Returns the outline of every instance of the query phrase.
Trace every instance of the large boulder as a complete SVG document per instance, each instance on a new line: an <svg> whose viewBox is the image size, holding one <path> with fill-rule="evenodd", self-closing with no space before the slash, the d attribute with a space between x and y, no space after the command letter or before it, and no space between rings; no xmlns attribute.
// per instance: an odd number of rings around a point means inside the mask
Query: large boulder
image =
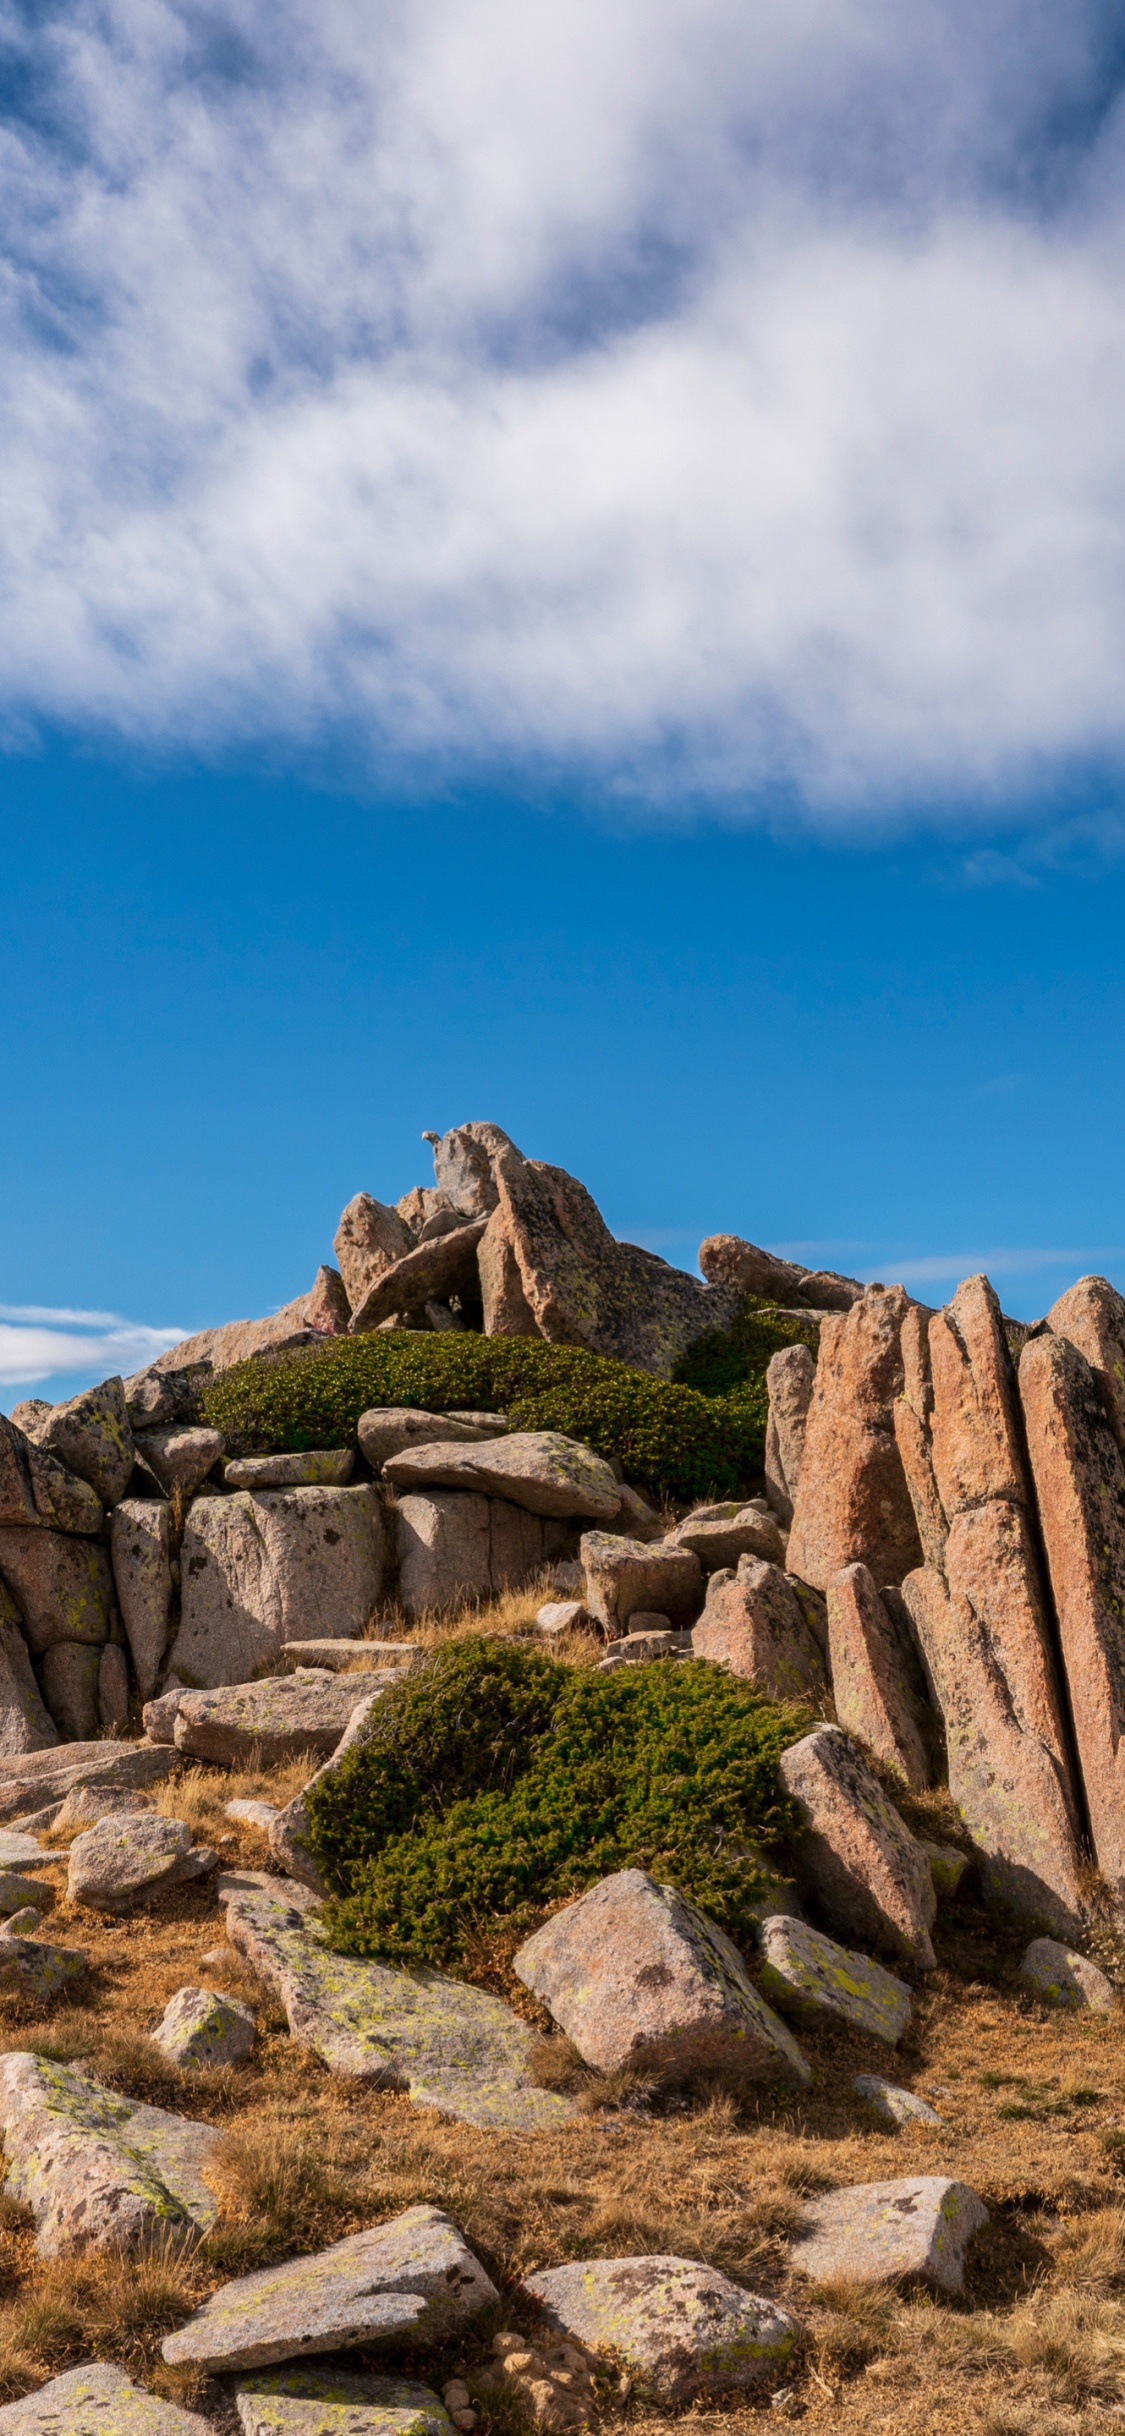
<svg viewBox="0 0 1125 2436"><path fill-rule="evenodd" d="M398 1211L361 1192L349 1202L342 1214L333 1243L350 1312L357 1310L376 1279L414 1248L414 1234Z"/></svg>
<svg viewBox="0 0 1125 2436"><path fill-rule="evenodd" d="M828 2017L863 2035L876 2037L891 2045L897 2044L909 2022L912 2008L910 1991L904 1982L870 1957L846 1949L810 1925L785 1914L771 1914L762 1921L761 1988L771 2003L798 2023L814 2027Z"/></svg>
<svg viewBox="0 0 1125 2436"><path fill-rule="evenodd" d="M499 2295L457 2227L435 2207L418 2204L388 2222L350 2236L324 2250L222 2284L186 2324L163 2341L166 2363L218 2374L351 2347L421 2347L456 2343L473 2319L498 2303Z"/></svg>
<svg viewBox="0 0 1125 2436"><path fill-rule="evenodd" d="M124 1499L113 1510L110 1529L110 1547L117 1602L128 1643L141 1701L151 1699L162 1667L171 1618L172 1588L172 1537L170 1508L165 1501L150 1499Z"/></svg>
<svg viewBox="0 0 1125 2436"><path fill-rule="evenodd" d="M237 1493L195 1500L187 1516L181 1552L181 1622L171 1655L171 1666L182 1680L199 1687L242 1682L279 1660L282 1645L315 1623L342 1638L361 1632L382 1589L384 1561L382 1517L373 1487L349 1487Z"/></svg>
<svg viewBox="0 0 1125 2436"><path fill-rule="evenodd" d="M783 2375L800 2332L795 2319L775 2303L746 2291L714 2267L663 2253L637 2257L583 2260L532 2273L523 2286L524 2295L541 2310L548 2324L590 2352L623 2361L644 2392L678 2404L696 2394L753 2386Z"/></svg>
<svg viewBox="0 0 1125 2436"><path fill-rule="evenodd" d="M470 1601L483 1600L531 1581L544 1561L548 1526L542 1518L504 1500L460 1490L436 1489L399 1496L394 1512L401 1608L408 1618L453 1612Z"/></svg>
<svg viewBox="0 0 1125 2436"><path fill-rule="evenodd" d="M180 1695L174 1729L175 1746L187 1756L235 1767L266 1767L307 1755L326 1758L334 1752L358 1702L383 1691L396 1679L391 1670L338 1674L318 1669L304 1669L280 1678L207 1690L188 1690Z"/></svg>
<svg viewBox="0 0 1125 2436"><path fill-rule="evenodd" d="M799 1701L821 1711L830 1695L822 1653L810 1629L797 1588L779 1566L751 1556L741 1558L734 1576L712 1576L702 1614L692 1631L693 1655L720 1665L757 1686L771 1699Z"/></svg>
<svg viewBox="0 0 1125 2436"><path fill-rule="evenodd" d="M1092 1274L1079 1280L1058 1299L1047 1315L1046 1326L1053 1335L1066 1339L1083 1355L1094 1374L1117 1443L1125 1453L1125 1299L1106 1279Z"/></svg>
<svg viewBox="0 0 1125 2436"><path fill-rule="evenodd" d="M181 2241L206 2233L217 2217L217 2204L202 2177L218 2137L213 2128L118 2095L83 2075L35 2054L16 2052L0 2056L0 2124L8 2167L8 2195L27 2203L36 2223L38 2252L44 2257L118 2249L143 2250L168 2237Z"/></svg>
<svg viewBox="0 0 1125 2436"><path fill-rule="evenodd" d="M58 1642L104 1643L109 1637L111 1611L114 1605L113 1582L107 1553L91 1540L41 1528L0 1528L0 1573L22 1616L25 1634L33 1655L38 1657Z"/></svg>
<svg viewBox="0 0 1125 2436"><path fill-rule="evenodd" d="M703 1602L703 1573L694 1551L634 1540L592 1530L582 1535L580 1557L586 1580L586 1604L591 1617L611 1639L624 1632L631 1614L640 1611L665 1615L671 1624L690 1624L698 1615Z"/></svg>
<svg viewBox="0 0 1125 2436"><path fill-rule="evenodd" d="M768 1502L784 1524L791 1523L803 1455L808 1413L816 1377L816 1360L810 1348L804 1343L784 1347L772 1356L767 1367L768 1416L764 1467Z"/></svg>
<svg viewBox="0 0 1125 2436"><path fill-rule="evenodd" d="M406 1449L433 1443L469 1443L503 1436L509 1427L504 1415L453 1413L437 1414L409 1407L376 1407L360 1416L357 1435L363 1453L373 1471L381 1471L388 1459Z"/></svg>
<svg viewBox="0 0 1125 2436"><path fill-rule="evenodd" d="M899 1775L912 1790L922 1790L930 1784L932 1775L927 1739L924 1690L914 1654L866 1566L854 1563L830 1578L827 1594L830 1667L837 1721Z"/></svg>
<svg viewBox="0 0 1125 2436"><path fill-rule="evenodd" d="M10 1754L41 1750L58 1743L58 1732L44 1704L32 1667L19 1611L7 1587L0 1580L0 1775L3 1771L3 1762Z"/></svg>
<svg viewBox="0 0 1125 2436"><path fill-rule="evenodd" d="M36 2391L0 2409L0 2436L213 2436L213 2422L158 2397L133 2384L121 2370L108 2363L90 2362L50 2380Z"/></svg>
<svg viewBox="0 0 1125 2436"><path fill-rule="evenodd" d="M224 1441L220 1432L206 1427L195 1426L138 1431L135 1444L138 1456L160 1489L168 1496L178 1489L188 1496L197 1489L221 1458L224 1450Z"/></svg>
<svg viewBox="0 0 1125 2436"><path fill-rule="evenodd" d="M811 2279L870 2284L907 2282L955 2295L963 2288L965 2251L970 2237L988 2222L988 2210L969 2186L943 2177L926 2176L846 2187L806 2202L807 2229L793 2245L790 2264Z"/></svg>
<svg viewBox="0 0 1125 2436"><path fill-rule="evenodd" d="M429 1326L427 1305L447 1302L452 1295L469 1296L474 1302L479 1291L476 1256L485 1221L477 1220L412 1245L403 1256L376 1275L352 1311L351 1332L368 1332L395 1315L405 1315L411 1323Z"/></svg>
<svg viewBox="0 0 1125 2436"><path fill-rule="evenodd" d="M190 1828L183 1822L149 1812L111 1813L76 1837L69 1852L67 1892L69 1901L110 1914L123 1913L156 1894L204 1875L216 1865L216 1856L206 1847L193 1848Z"/></svg>
<svg viewBox="0 0 1125 2436"><path fill-rule="evenodd" d="M936 1899L928 1861L849 1736L837 1727L825 1725L792 1746L781 1756L780 1782L799 1808L805 1831L798 1848L800 1882L816 1900L835 1932L886 1949L926 1970L935 1963L930 1933L936 1914Z"/></svg>
<svg viewBox="0 0 1125 2436"><path fill-rule="evenodd" d="M403 1449L384 1463L384 1476L397 1491L439 1488L467 1490L505 1499L533 1514L552 1518L609 1522L617 1516L621 1493L610 1465L583 1444L556 1431L509 1433L495 1440L468 1444L426 1443Z"/></svg>
<svg viewBox="0 0 1125 2436"><path fill-rule="evenodd" d="M913 1510L894 1433L893 1407L904 1386L900 1335L909 1300L903 1287L870 1288L845 1315L828 1315L822 1323L815 1385L809 1410L787 1555L788 1569L820 1590L846 1563L864 1561L879 1582L899 1583L921 1556Z"/></svg>
<svg viewBox="0 0 1125 2436"><path fill-rule="evenodd" d="M122 1379L115 1376L54 1407L38 1434L40 1447L52 1454L72 1473L88 1483L104 1506L111 1507L124 1495L134 1464L134 1446Z"/></svg>
<svg viewBox="0 0 1125 2436"><path fill-rule="evenodd" d="M463 1219L487 1218L498 1204L499 1196L494 1171L495 1159L514 1147L502 1128L489 1121L475 1120L449 1130L442 1138L430 1132L423 1136L433 1147L436 1189L441 1201Z"/></svg>
<svg viewBox="0 0 1125 2436"><path fill-rule="evenodd" d="M513 1967L589 2064L604 2072L626 2064L725 2055L768 2078L802 2084L810 2072L791 2035L755 1991L739 1953L722 1930L673 1888L660 1884L641 1869L627 1869L601 1881L567 1908L553 1915L515 1954Z"/></svg>
<svg viewBox="0 0 1125 2436"><path fill-rule="evenodd" d="M0 1414L0 1527L44 1528L94 1536L101 1530L103 1514L101 1502L89 1484L73 1475L53 1455L37 1446L8 1418Z"/></svg>

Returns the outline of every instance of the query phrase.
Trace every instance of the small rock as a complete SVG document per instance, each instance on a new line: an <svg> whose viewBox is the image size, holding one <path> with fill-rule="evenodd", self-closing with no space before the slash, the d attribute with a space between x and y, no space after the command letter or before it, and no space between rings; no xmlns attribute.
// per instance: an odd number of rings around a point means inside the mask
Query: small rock
<svg viewBox="0 0 1125 2436"><path fill-rule="evenodd" d="M350 1480L354 1465L354 1450L350 1448L318 1450L228 1460L224 1466L224 1480L229 1488L250 1490L318 1485L344 1485Z"/></svg>
<svg viewBox="0 0 1125 2436"><path fill-rule="evenodd" d="M213 2436L212 2423L137 2387L118 2368L106 2363L89 2363L56 2377L31 2394L0 2409L1 2436Z"/></svg>
<svg viewBox="0 0 1125 2436"><path fill-rule="evenodd" d="M248 2369L348 2346L408 2345L412 2348L450 2341L480 2312L498 2303L498 2294L456 2226L436 2207L415 2205L391 2221L348 2237L325 2250L223 2284L183 2327L164 2339L163 2356L168 2365L188 2364L211 2374Z"/></svg>
<svg viewBox="0 0 1125 2436"><path fill-rule="evenodd" d="M1106 1974L1088 1958L1052 1939L1044 1937L1030 1942L1020 1964L1020 1977L1044 2002L1062 2007L1109 2011L1115 2006L1115 1991Z"/></svg>
<svg viewBox="0 0 1125 2436"><path fill-rule="evenodd" d="M508 2390L540 2430L559 2433L587 2426L597 2406L597 2390L585 2353L564 2337L539 2330L534 2338L506 2331L494 2336L492 2349L500 2371L485 2371L480 2378L490 2392ZM456 2425L463 2423L459 2408L453 2413Z"/></svg>
<svg viewBox="0 0 1125 2436"><path fill-rule="evenodd" d="M669 2401L681 2401L698 2392L754 2385L782 2369L793 2351L799 2331L795 2320L776 2304L745 2291L715 2268L665 2254L630 2258L582 2260L529 2276L522 2290L541 2306L549 2325L569 2335L591 2351L620 2357L650 2391Z"/></svg>
<svg viewBox="0 0 1125 2436"><path fill-rule="evenodd" d="M105 1817L140 1810L144 1806L141 1797L120 1786L79 1785L67 1794L54 1819L54 1827L62 1832L73 1832L96 1824Z"/></svg>
<svg viewBox="0 0 1125 2436"><path fill-rule="evenodd" d="M582 1599L571 1600L546 1602L537 1612L535 1621L539 1629L548 1635L557 1636L569 1631L588 1629L590 1622L589 1614Z"/></svg>
<svg viewBox="0 0 1125 2436"><path fill-rule="evenodd" d="M10 1915L0 1926L0 1934L18 1936L31 1939L35 1938L41 1922L41 1913L35 1905L28 1905Z"/></svg>
<svg viewBox="0 0 1125 2436"><path fill-rule="evenodd" d="M911 2016L910 1988L876 1962L839 1946L809 1925L785 1915L769 1915L762 1924L763 1963L759 1979L766 1998L797 2020L813 2023L826 2012L892 2045L897 2044Z"/></svg>
<svg viewBox="0 0 1125 2436"><path fill-rule="evenodd" d="M178 1991L170 2000L152 2039L171 2063L181 2068L214 2067L238 2063L249 2053L256 2039L256 2024L252 2012L244 2004L200 1988L187 1987Z"/></svg>
<svg viewBox="0 0 1125 2436"><path fill-rule="evenodd" d="M662 1629L633 1629L638 1620L634 1616L630 1621L630 1631L612 1644L609 1654L600 1662L599 1671L612 1670L623 1664L651 1663L658 1659L692 1656L692 1635L676 1633L665 1625Z"/></svg>
<svg viewBox="0 0 1125 2436"><path fill-rule="evenodd" d="M449 2436L449 2417L435 2394L424 2385L362 2373L338 2363L326 2366L291 2366L261 2370L237 2381L234 2390L241 2436Z"/></svg>
<svg viewBox="0 0 1125 2436"><path fill-rule="evenodd" d="M161 1489L169 1496L176 1490L189 1494L199 1487L223 1455L224 1439L218 1431L203 1427L143 1431L136 1439L137 1452Z"/></svg>
<svg viewBox="0 0 1125 2436"><path fill-rule="evenodd" d="M256 1752L258 1765L265 1766L308 1755L324 1758L332 1755L359 1700L371 1693L382 1693L396 1678L390 1670L334 1675L326 1671L310 1670L285 1677L181 1694L173 1730L176 1747L187 1755L231 1766L249 1763Z"/></svg>
<svg viewBox="0 0 1125 2436"><path fill-rule="evenodd" d="M798 1851L799 1872L833 1924L840 1932L889 1949L925 1970L935 1965L929 1932L936 1915L936 1897L927 1859L850 1738L837 1727L821 1727L784 1752L779 1767L780 1782L797 1804L806 1828Z"/></svg>
<svg viewBox="0 0 1125 2436"><path fill-rule="evenodd" d="M8 2164L8 2192L30 2206L37 2226L37 2250L44 2256L146 2246L161 2235L195 2236L209 2229L217 2214L216 2202L201 2177L218 2135L212 2127L118 2096L82 2074L32 2054L16 2052L0 2057L0 2121Z"/></svg>
<svg viewBox="0 0 1125 2436"><path fill-rule="evenodd" d="M776 1521L768 1512L764 1514L756 1507L738 1508L730 1518L709 1518L691 1515L667 1534L662 1545L690 1548L698 1557L705 1573L737 1564L742 1556L749 1555L782 1566L785 1560L785 1546Z"/></svg>
<svg viewBox="0 0 1125 2436"><path fill-rule="evenodd" d="M0 1960L6 1972L14 1972L24 1984L24 1992L30 1991L38 2000L50 2000L84 1973L88 1958L81 1950L48 1943L17 1929L14 1919L8 1923L0 1942Z"/></svg>
<svg viewBox="0 0 1125 2436"><path fill-rule="evenodd" d="M497 1440L470 1445L422 1444L405 1449L384 1463L384 1476L396 1490L455 1488L503 1499L535 1515L606 1522L616 1518L621 1502L620 1488L609 1465L580 1442L553 1431L511 1433Z"/></svg>
<svg viewBox="0 0 1125 2436"><path fill-rule="evenodd" d="M605 1879L543 1925L517 1952L513 1966L520 1979L540 1998L587 2063L605 2072L646 2057L688 2056L694 2046L709 2053L719 2041L764 2076L804 2084L810 2072L792 2036L753 1989L740 1954L722 1930L673 1888L661 1885L641 1869L627 1869Z"/></svg>
<svg viewBox="0 0 1125 2436"><path fill-rule="evenodd" d="M0 1915L11 1915L38 1899L40 1890L34 1881L5 1870L0 1875Z"/></svg>
<svg viewBox="0 0 1125 2436"><path fill-rule="evenodd" d="M953 1900L970 1865L968 1856L956 1847L923 1841L921 1847L928 1861L937 1897Z"/></svg>
<svg viewBox="0 0 1125 2436"><path fill-rule="evenodd" d="M640 1542L599 1531L584 1533L579 1547L586 1580L588 1609L595 1623L611 1638L623 1633L635 1610L660 1611L677 1624L693 1623L703 1603L703 1574L694 1551Z"/></svg>
<svg viewBox="0 0 1125 2436"><path fill-rule="evenodd" d="M943 2119L924 2099L874 2074L860 2074L853 2079L852 2087L884 2121L897 2127L918 2123L944 2129Z"/></svg>
<svg viewBox="0 0 1125 2436"><path fill-rule="evenodd" d="M202 1872L192 1848L191 1830L185 1823L155 1814L135 1812L107 1817L77 1837L69 1850L68 1899L94 1909L114 1913L130 1909L134 1904ZM206 1866L216 1866L216 1856L208 1853Z"/></svg>
<svg viewBox="0 0 1125 2436"><path fill-rule="evenodd" d="M844 2278L866 2284L918 2282L952 2295L962 2289L965 2250L970 2237L988 2221L988 2211L975 2193L964 2184L941 2177L916 2177L849 2187L807 2203L811 2229L792 2247L791 2264L816 2281Z"/></svg>
<svg viewBox="0 0 1125 2436"><path fill-rule="evenodd" d="M280 1814L279 1807L268 1802L250 1799L245 1800L235 1799L224 1805L224 1815L235 1822L250 1825L260 1829L268 1835L273 1824Z"/></svg>

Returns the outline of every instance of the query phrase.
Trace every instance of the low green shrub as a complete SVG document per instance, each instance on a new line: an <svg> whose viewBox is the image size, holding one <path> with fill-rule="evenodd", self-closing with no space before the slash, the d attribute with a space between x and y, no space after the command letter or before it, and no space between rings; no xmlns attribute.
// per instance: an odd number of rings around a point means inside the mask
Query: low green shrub
<svg viewBox="0 0 1125 2436"><path fill-rule="evenodd" d="M743 1415L747 1433L763 1443L768 1416L767 1367L773 1354L786 1345L803 1341L816 1356L818 1341L817 1324L781 1316L774 1307L754 1298L730 1328L699 1338L677 1364L674 1379L711 1399L720 1399Z"/></svg>
<svg viewBox="0 0 1125 2436"><path fill-rule="evenodd" d="M311 1849L334 1897L328 1920L333 1941L345 1951L421 1963L455 1963L482 1924L530 1922L548 1904L629 1865L643 1867L696 1901L736 1937L749 1931L753 1902L769 1881L761 1850L795 1828L796 1816L777 1784L779 1754L809 1728L807 1716L763 1699L752 1687L705 1663L650 1665L612 1671L570 1669L516 1643L481 1638L449 1643L381 1701L370 1735L309 1793Z"/></svg>
<svg viewBox="0 0 1125 2436"><path fill-rule="evenodd" d="M506 1411L520 1429L557 1429L620 1461L629 1479L674 1503L736 1494L762 1466L766 1411L764 1369L773 1350L792 1339L800 1325L754 1317L752 1330L733 1355L720 1352L736 1331L703 1340L697 1378L666 1381L581 1348L458 1332L374 1331L268 1362L250 1361L218 1374L201 1392L201 1417L224 1434L229 1452L239 1454L352 1444L360 1415L375 1405L403 1405L438 1411L464 1408ZM735 1391L706 1383L731 1375Z"/></svg>

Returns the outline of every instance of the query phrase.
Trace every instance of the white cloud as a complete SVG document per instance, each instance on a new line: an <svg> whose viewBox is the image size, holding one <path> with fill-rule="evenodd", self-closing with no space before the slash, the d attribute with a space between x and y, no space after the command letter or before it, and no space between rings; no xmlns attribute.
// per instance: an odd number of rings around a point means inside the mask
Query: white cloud
<svg viewBox="0 0 1125 2436"><path fill-rule="evenodd" d="M30 1386L58 1376L100 1378L119 1374L128 1376L182 1339L183 1329L156 1329L111 1313L0 1305L0 1385Z"/></svg>
<svg viewBox="0 0 1125 2436"><path fill-rule="evenodd" d="M1125 475L1122 143L1109 0L977 0L760 0L421 0L375 12L353 0L218 1L78 0L36 13L0 0L9 89L23 100L0 136L0 699L16 738L41 717L161 743L307 738L340 721L369 758L438 773L481 766L588 775L623 804L662 786L672 807L700 793L848 822L958 799L967 824L1073 762L1115 769L1125 747Z"/></svg>
<svg viewBox="0 0 1125 2436"><path fill-rule="evenodd" d="M1123 1257L1120 1248L1087 1251L1003 1248L989 1251L914 1256L906 1260L894 1259L880 1271L868 1271L871 1278L879 1274L886 1282L909 1283L963 1279L983 1273L991 1278L1002 1276L1030 1276L1065 1266L1076 1276L1093 1273L1090 1263L1115 1261Z"/></svg>

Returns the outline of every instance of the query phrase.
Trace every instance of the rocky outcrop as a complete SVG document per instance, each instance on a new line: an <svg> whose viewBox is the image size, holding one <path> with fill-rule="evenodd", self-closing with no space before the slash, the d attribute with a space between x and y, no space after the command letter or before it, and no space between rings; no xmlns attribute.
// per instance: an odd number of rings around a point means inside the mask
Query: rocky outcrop
<svg viewBox="0 0 1125 2436"><path fill-rule="evenodd" d="M78 2073L33 2054L15 2052L0 2057L0 2116L10 2195L27 2203L36 2223L38 2252L44 2257L118 2249L142 2250L168 2237L183 2240L206 2232L217 2218L217 2203L202 2177L218 2137L212 2127L122 2097Z"/></svg>
<svg viewBox="0 0 1125 2436"><path fill-rule="evenodd" d="M484 1230L484 1220L476 1220L419 1243L375 1277L353 1310L349 1328L357 1334L376 1328L396 1314L428 1326L427 1305L447 1303L452 1296L468 1295L475 1301L478 1291L476 1252Z"/></svg>
<svg viewBox="0 0 1125 2436"><path fill-rule="evenodd" d="M879 1582L899 1583L921 1555L912 1505L894 1433L893 1406L904 1385L900 1335L910 1300L901 1287L870 1289L843 1315L826 1317L822 1324L816 1376L808 1417L787 1555L788 1569L822 1591L844 1565L863 1561Z"/></svg>
<svg viewBox="0 0 1125 2436"><path fill-rule="evenodd" d="M751 1682L770 1698L801 1703L821 1712L830 1695L826 1670L794 1584L778 1566L754 1557L742 1557L734 1575L712 1575L702 1613L691 1634L695 1657L706 1659Z"/></svg>
<svg viewBox="0 0 1125 2436"><path fill-rule="evenodd" d="M809 2229L791 2247L791 2265L816 2281L841 2279L862 2284L909 2283L956 2295L963 2288L965 2252L970 2238L988 2222L988 2210L968 2186L941 2176L852 2186L805 2203Z"/></svg>
<svg viewBox="0 0 1125 2436"><path fill-rule="evenodd" d="M333 1243L350 1315L359 1307L378 1278L415 1248L414 1233L397 1210L361 1191L348 1204L342 1214Z"/></svg>
<svg viewBox="0 0 1125 2436"><path fill-rule="evenodd" d="M541 2310L548 2324L592 2352L623 2361L642 2391L678 2404L696 2394L757 2385L781 2375L794 2350L799 2330L793 2318L775 2303L748 2292L712 2266L663 2254L629 2258L583 2260L531 2274L523 2286L524 2295Z"/></svg>
<svg viewBox="0 0 1125 2436"><path fill-rule="evenodd" d="M38 1433L38 1445L62 1463L68 1472L87 1482L103 1505L113 1507L124 1494L134 1465L133 1437L121 1377L113 1377L52 1408Z"/></svg>
<svg viewBox="0 0 1125 2436"><path fill-rule="evenodd" d="M331 1615L337 1633L361 1632L382 1588L384 1557L382 1517L373 1488L363 1486L330 1489L314 1487L196 1499L187 1517L181 1553L181 1620L170 1663L182 1679L202 1688L245 1681L278 1659L282 1645L313 1618Z"/></svg>
<svg viewBox="0 0 1125 2436"><path fill-rule="evenodd" d="M1081 1353L1093 1371L1117 1445L1125 1452L1125 1299L1106 1279L1093 1274L1079 1280L1059 1298L1048 1313L1045 1325L1052 1335L1068 1340Z"/></svg>
<svg viewBox="0 0 1125 2436"><path fill-rule="evenodd" d="M805 1303L810 1309L846 1311L867 1291L860 1281L832 1272L810 1272L733 1235L717 1235L707 1238L700 1247L698 1261L703 1276L712 1284L733 1287L743 1294L793 1307Z"/></svg>
<svg viewBox="0 0 1125 2436"><path fill-rule="evenodd" d="M829 1649L832 1688L838 1722L900 1776L909 1788L920 1791L931 1782L924 1688L914 1656L866 1566L853 1563L831 1578L827 1590Z"/></svg>
<svg viewBox="0 0 1125 2436"><path fill-rule="evenodd" d="M767 1497L772 1508L786 1526L791 1523L803 1455L808 1413L816 1377L816 1359L807 1345L799 1344L781 1349L772 1356L767 1368L768 1417L764 1465Z"/></svg>
<svg viewBox="0 0 1125 2436"><path fill-rule="evenodd" d="M936 1914L936 1898L927 1859L854 1745L840 1728L825 1725L792 1746L782 1755L778 1777L797 1807L805 1830L798 1846L798 1880L838 1933L887 1950L925 1970L934 1966L930 1933Z"/></svg>
<svg viewBox="0 0 1125 2436"><path fill-rule="evenodd" d="M469 1444L427 1443L406 1448L384 1462L384 1475L397 1492L441 1488L475 1491L507 1501L535 1515L605 1523L616 1518L621 1494L610 1465L582 1444L556 1431L508 1433L496 1440Z"/></svg>

